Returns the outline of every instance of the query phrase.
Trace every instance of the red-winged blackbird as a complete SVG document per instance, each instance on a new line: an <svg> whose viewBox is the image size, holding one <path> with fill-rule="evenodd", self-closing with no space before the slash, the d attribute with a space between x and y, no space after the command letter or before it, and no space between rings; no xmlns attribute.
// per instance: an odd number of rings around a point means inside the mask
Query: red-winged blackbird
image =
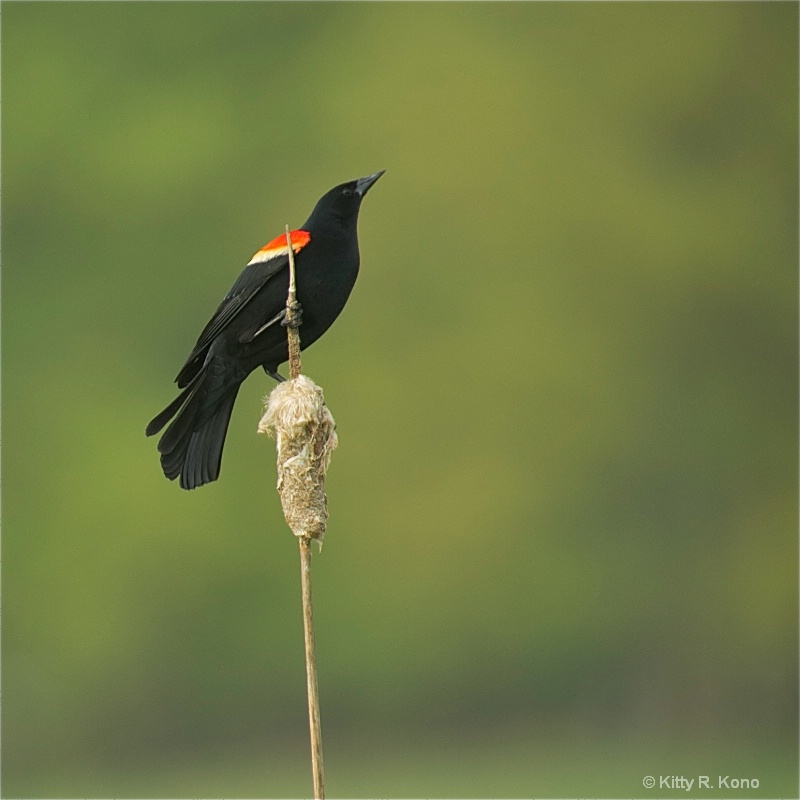
<svg viewBox="0 0 800 800"><path fill-rule="evenodd" d="M205 328L175 381L182 390L176 399L148 424L146 435L156 434L175 416L158 443L164 475L171 480L179 476L181 488L192 489L218 479L223 447L233 405L242 381L260 365L274 380L283 380L276 368L288 359L288 346L284 320L289 278L287 237L281 234L258 251L251 259ZM301 348L307 347L323 335L342 311L356 281L359 267L357 220L362 198L384 172L380 172L334 187L319 200L303 227L289 232L295 258L297 296L302 312L300 332Z"/></svg>

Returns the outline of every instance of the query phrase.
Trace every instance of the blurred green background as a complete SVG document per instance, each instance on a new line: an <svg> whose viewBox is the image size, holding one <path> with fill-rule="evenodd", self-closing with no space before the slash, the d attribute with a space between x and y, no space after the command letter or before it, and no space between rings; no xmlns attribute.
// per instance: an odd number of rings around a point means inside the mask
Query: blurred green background
<svg viewBox="0 0 800 800"><path fill-rule="evenodd" d="M321 193L342 181L387 168L361 210L362 273L344 316L304 357L304 369L324 388L342 439L329 475L330 527L314 576L327 787L330 796L672 796L642 788L643 777L711 775L713 790L693 796L797 796L797 142L798 6L792 3L630 4L11 3L3 6L4 621L3 794L10 797L293 797L310 793L297 551L274 492L274 448L255 431L269 379L252 376L238 396L219 483L188 494L164 479L144 424L174 396L173 378L211 312L254 251L289 225L300 225ZM759 780L759 790L739 793L716 786L718 775Z"/></svg>

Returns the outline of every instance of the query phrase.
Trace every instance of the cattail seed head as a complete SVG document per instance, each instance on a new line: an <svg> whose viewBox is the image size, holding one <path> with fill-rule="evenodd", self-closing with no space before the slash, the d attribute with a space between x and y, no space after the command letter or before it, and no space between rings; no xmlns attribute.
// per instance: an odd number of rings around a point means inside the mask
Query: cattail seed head
<svg viewBox="0 0 800 800"><path fill-rule="evenodd" d="M278 488L286 521L295 536L323 541L328 515L324 484L332 453L338 443L334 420L324 401L323 390L303 374L298 377L278 384L265 401L265 411L258 427L259 432L268 434L276 440L278 469Z"/></svg>

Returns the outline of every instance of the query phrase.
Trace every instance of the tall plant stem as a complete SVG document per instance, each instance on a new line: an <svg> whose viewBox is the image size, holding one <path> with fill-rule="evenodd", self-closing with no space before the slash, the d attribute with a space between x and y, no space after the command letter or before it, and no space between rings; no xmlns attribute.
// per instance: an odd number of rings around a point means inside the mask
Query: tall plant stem
<svg viewBox="0 0 800 800"><path fill-rule="evenodd" d="M324 784L322 746L314 633L311 579L311 540L307 537L299 537L301 572L301 583L308 698L311 757L314 796L315 800L324 800Z"/></svg>
<svg viewBox="0 0 800 800"><path fill-rule="evenodd" d="M289 270L289 284L286 308L286 318L290 375L292 379L297 378L301 373L300 345L299 332L299 322L296 318L296 312L298 307L296 295L296 277L294 255L288 223L285 227L285 232L288 250Z"/></svg>
<svg viewBox="0 0 800 800"><path fill-rule="evenodd" d="M325 800L319 700L315 649L311 579L311 538L307 536L298 537L300 551L302 603L308 703L313 787L315 800ZM295 380L301 373L299 321L296 317L297 310L295 264L290 232L288 223L285 228L289 263L289 286L287 298L287 325L290 377Z"/></svg>

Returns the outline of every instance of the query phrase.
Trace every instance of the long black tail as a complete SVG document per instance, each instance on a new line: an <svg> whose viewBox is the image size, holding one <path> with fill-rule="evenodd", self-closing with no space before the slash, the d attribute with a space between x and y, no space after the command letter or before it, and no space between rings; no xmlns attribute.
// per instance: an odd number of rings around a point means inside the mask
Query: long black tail
<svg viewBox="0 0 800 800"><path fill-rule="evenodd" d="M170 419L174 418L158 443L163 472L170 481L180 476L180 486L184 489L193 489L218 479L223 449L230 418L240 384L236 383L226 387L220 385L219 376L214 374L213 364L206 363L198 373L173 402L151 421L146 430L148 436L158 433Z"/></svg>

